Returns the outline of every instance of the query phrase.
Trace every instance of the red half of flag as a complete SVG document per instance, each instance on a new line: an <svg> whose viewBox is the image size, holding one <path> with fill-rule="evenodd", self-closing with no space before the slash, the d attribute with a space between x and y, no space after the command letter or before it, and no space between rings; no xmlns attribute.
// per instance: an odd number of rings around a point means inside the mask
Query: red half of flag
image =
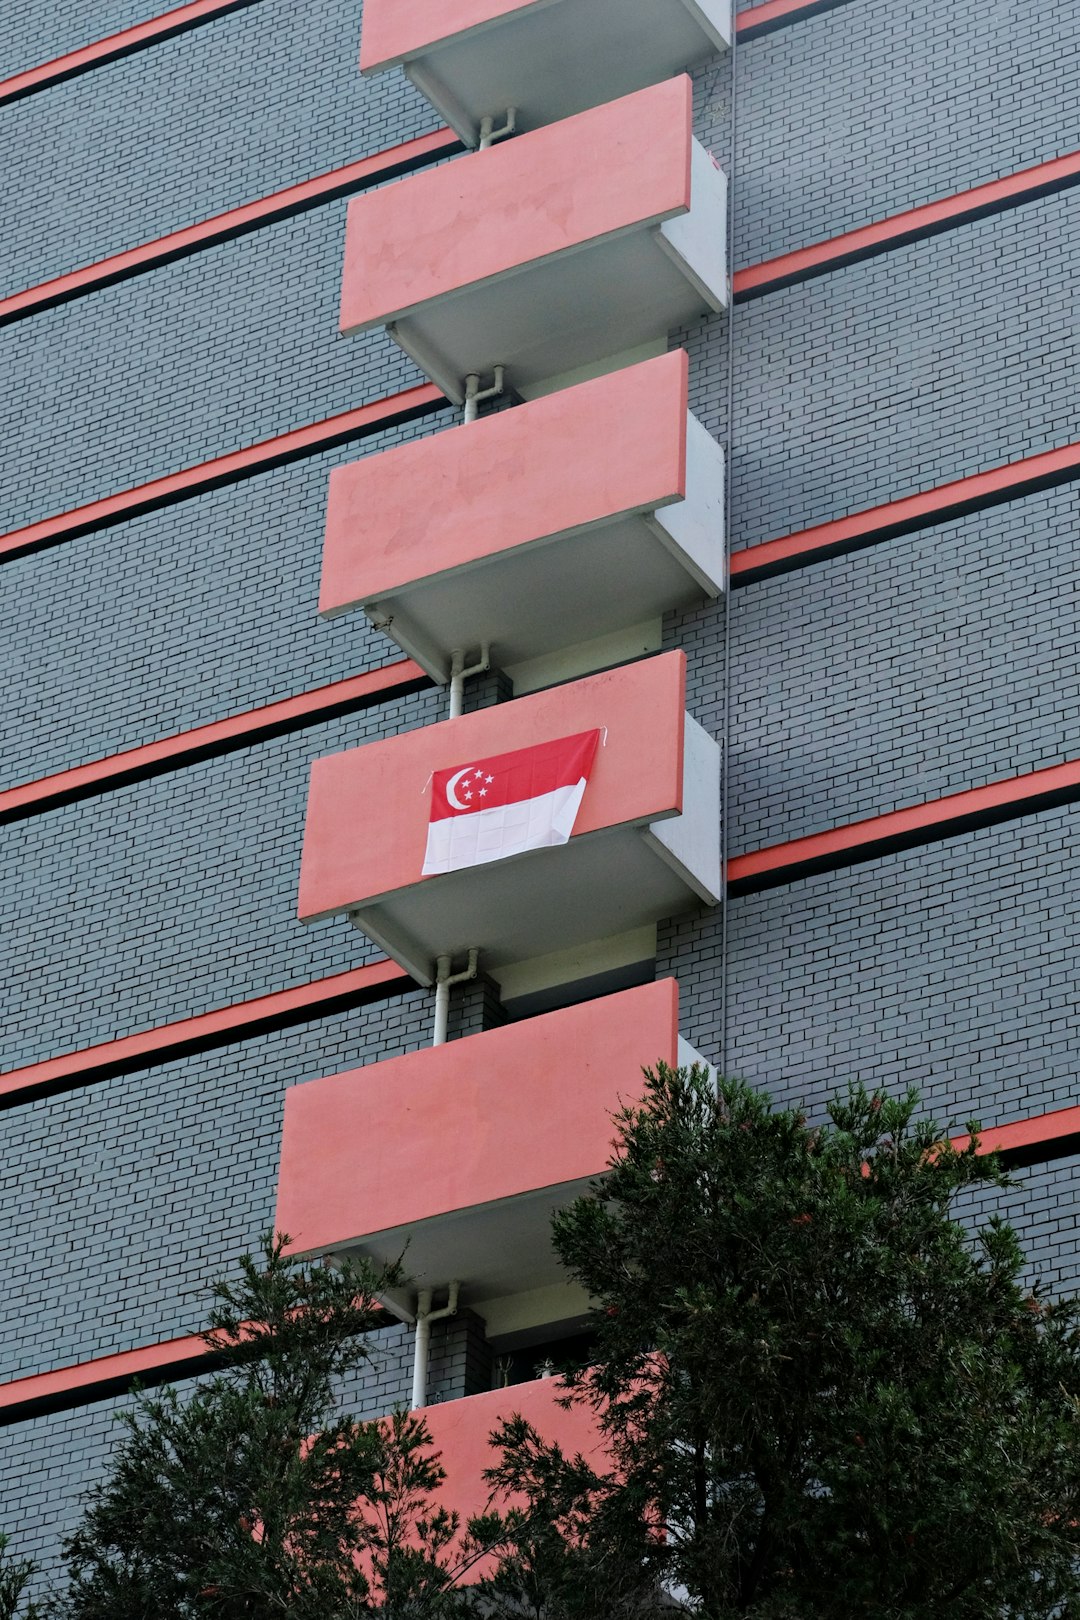
<svg viewBox="0 0 1080 1620"><path fill-rule="evenodd" d="M594 730L443 769L434 773L423 875L434 875L492 861L533 849L566 843L571 835L595 756L601 732Z"/></svg>

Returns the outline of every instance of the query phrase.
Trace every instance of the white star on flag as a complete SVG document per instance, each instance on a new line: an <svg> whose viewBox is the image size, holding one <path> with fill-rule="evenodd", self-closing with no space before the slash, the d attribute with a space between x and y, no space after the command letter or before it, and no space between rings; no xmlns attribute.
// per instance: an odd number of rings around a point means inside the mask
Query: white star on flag
<svg viewBox="0 0 1080 1620"><path fill-rule="evenodd" d="M565 844L571 836L601 735L599 729L434 772L428 833L422 873L426 876L454 871L519 854L529 850Z"/></svg>

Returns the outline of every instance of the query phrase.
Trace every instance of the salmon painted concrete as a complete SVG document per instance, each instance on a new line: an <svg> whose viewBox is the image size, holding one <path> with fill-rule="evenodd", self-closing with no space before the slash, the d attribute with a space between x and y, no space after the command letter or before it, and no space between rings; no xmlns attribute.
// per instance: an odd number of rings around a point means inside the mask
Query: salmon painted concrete
<svg viewBox="0 0 1080 1620"><path fill-rule="evenodd" d="M605 736L585 792L571 844L595 832L682 813L686 654L674 651L315 761L312 765L300 878L299 915L306 921L344 911L422 883L433 890L448 879L421 879L429 816L429 783L433 772L600 727ZM516 862L495 863L484 872L530 860L525 855Z"/></svg>
<svg viewBox="0 0 1080 1620"><path fill-rule="evenodd" d="M452 293L627 230L683 215L691 208L692 84L684 75L436 169L407 178L353 200L348 209L340 327L348 334L380 325Z"/></svg>
<svg viewBox="0 0 1080 1620"><path fill-rule="evenodd" d="M276 1219L298 1252L326 1252L355 1245L371 1234L410 1227L460 1210L499 1204L490 1237L498 1242L503 1201L542 1189L556 1189L603 1173L611 1154L612 1116L625 1102L637 1099L641 1070L662 1060L674 1066L678 1056L678 988L671 978L292 1088L286 1094ZM472 1256L459 1257L465 1278L475 1269ZM537 1215L547 1230L547 1207Z"/></svg>

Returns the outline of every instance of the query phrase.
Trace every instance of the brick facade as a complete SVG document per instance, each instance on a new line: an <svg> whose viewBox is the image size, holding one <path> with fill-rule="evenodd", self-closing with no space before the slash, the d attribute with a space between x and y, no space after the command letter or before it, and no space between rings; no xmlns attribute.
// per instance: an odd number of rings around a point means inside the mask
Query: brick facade
<svg viewBox="0 0 1080 1620"><path fill-rule="evenodd" d="M724 747L727 851L749 851L1080 756L1075 483L733 592L728 601L666 619L663 643L688 655L688 709ZM1077 809L1066 806L793 883L660 924L656 970L679 977L683 1033L711 1060L816 1113L847 1080L917 1087L942 1121L1003 1123L1073 1104L1080 1039L1075 1001ZM730 453L731 543L737 549L1080 438L1073 287L1080 201L1065 190L753 300L669 337L689 352L691 409ZM441 719L446 695L430 689L42 814L2 829L0 887L7 993L0 1064L12 1068L345 970L380 954L342 919L302 928L294 913L308 767L314 757ZM272 1222L284 1090L290 1085L416 1049L430 1040L431 994L417 989L368 1007L171 1061L0 1114L0 1183L7 1217L1 1381L194 1331L205 1286ZM315 606L329 468L456 422L451 409L6 563L0 607L0 786L14 785L361 672L401 656L360 614L322 623ZM412 386L421 375L383 333L345 341L336 328L345 203L334 201L0 329L1 530L31 522ZM734 178L734 262L745 266L1072 150L1078 143L1080 19L1059 6L847 0L746 39L730 56L695 71L696 135ZM0 108L6 203L2 296L439 127L437 116L397 73L365 82L356 71L361 0L261 1ZM0 1429L0 1521L19 1553L51 1560L109 1446L114 1400ZM1050 1287L1076 1287L1076 1158L1028 1169L1003 1204ZM152 7L130 0L64 0L5 19L0 74L13 73L145 19ZM467 1312L435 1334L432 1395L449 1400L488 1385L491 1369L481 1324ZM397 1326L377 1336L375 1362L351 1396L370 1417L409 1397L410 1336ZM504 1016L491 981L457 996L451 1034L474 1033ZM511 696L496 674L469 688L469 708Z"/></svg>

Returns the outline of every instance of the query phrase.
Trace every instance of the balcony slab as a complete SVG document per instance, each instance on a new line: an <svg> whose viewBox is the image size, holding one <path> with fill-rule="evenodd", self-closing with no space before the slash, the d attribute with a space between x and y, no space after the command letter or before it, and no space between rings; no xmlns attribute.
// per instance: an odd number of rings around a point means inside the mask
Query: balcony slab
<svg viewBox="0 0 1080 1620"><path fill-rule="evenodd" d="M692 84L684 75L359 197L349 206L341 308L341 328L347 335L383 326L451 400L462 403L468 374L488 375L502 364L510 387L523 392L666 337L669 332L725 305L728 299L726 178L691 134Z"/></svg>
<svg viewBox="0 0 1080 1620"><path fill-rule="evenodd" d="M516 107L522 128L533 129L645 87L700 62L732 43L731 0L566 0L454 0L365 0L360 57L362 73L375 74L399 66L468 145L476 146L483 117L491 115L498 124L507 107Z"/></svg>
<svg viewBox="0 0 1080 1620"><path fill-rule="evenodd" d="M610 1158L614 1113L639 1097L642 1068L682 1061L676 982L667 979L291 1088L286 1095L275 1227L290 1234L296 1253L359 1252L382 1264L402 1256L412 1287L441 1287L454 1278L462 1284L462 1302L483 1314L484 1302L556 1285L565 1279L551 1248L550 1214L586 1190L590 1179L603 1173Z"/></svg>
<svg viewBox="0 0 1080 1620"><path fill-rule="evenodd" d="M436 680L447 681L454 651L490 647L492 663L504 669L633 627L722 593L725 572L723 452L687 409L687 356L679 350L460 427L333 469L330 479L320 610L329 617L359 607Z"/></svg>
<svg viewBox="0 0 1080 1620"><path fill-rule="evenodd" d="M629 931L720 898L720 762L718 745L684 712L685 654L671 652L319 760L312 767L300 881L299 914L304 921L344 913L423 985L433 982L435 958L478 948L485 971ZM569 843L422 878L433 773L595 729L603 736Z"/></svg>

